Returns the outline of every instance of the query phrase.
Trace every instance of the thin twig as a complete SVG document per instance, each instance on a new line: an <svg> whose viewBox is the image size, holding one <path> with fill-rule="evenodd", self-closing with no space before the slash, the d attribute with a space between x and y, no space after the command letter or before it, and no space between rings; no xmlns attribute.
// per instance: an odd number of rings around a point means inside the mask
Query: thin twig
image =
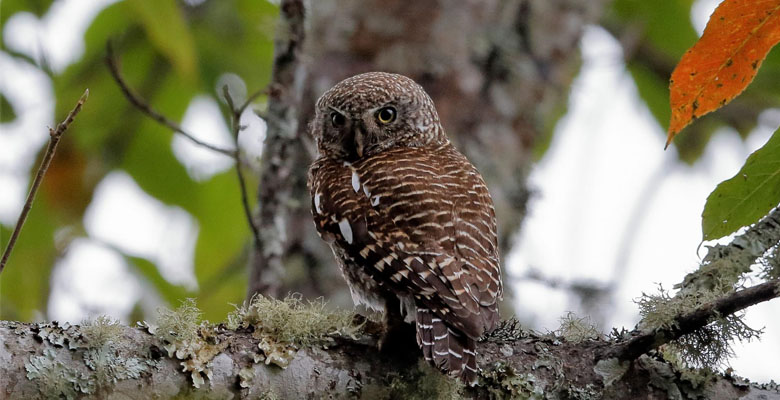
<svg viewBox="0 0 780 400"><path fill-rule="evenodd" d="M599 359L617 358L621 360L633 360L653 349L700 329L716 319L727 316L759 303L780 297L780 279L775 279L752 287L738 291L714 301L702 305L693 311L676 317L673 324L669 327L650 330L635 333L631 339L616 344L608 348L600 355Z"/></svg>
<svg viewBox="0 0 780 400"><path fill-rule="evenodd" d="M250 95L238 110L240 115L241 114L250 106L253 101L263 94L267 94L268 93L268 89L267 88L263 88Z"/></svg>
<svg viewBox="0 0 780 400"><path fill-rule="evenodd" d="M187 132L179 125L155 110L129 87L122 76L110 42L107 45L106 62L113 77L130 103L157 122L182 135L197 145L228 156L235 160L243 207L247 221L253 233L254 240L256 245L260 244L259 231L254 222L249 204L246 186L241 167L243 163L238 146L238 134L241 129L240 122L240 117L243 112L251 103L255 99L265 91L260 90L248 98L240 108L236 109L231 96L225 87L225 97L231 111L231 120L235 146L233 150L221 148L199 140Z"/></svg>
<svg viewBox="0 0 780 400"><path fill-rule="evenodd" d="M55 154L56 148L62 136L80 111L89 94L89 90L87 89L67 116L56 128L49 128L50 139L46 151L45 155L38 169L31 188L8 244L0 261L0 274L3 271L21 231L34 201L35 196Z"/></svg>
<svg viewBox="0 0 780 400"><path fill-rule="evenodd" d="M235 156L237 177L239 182L242 204L247 222L252 232L255 246L259 248L262 244L259 229L254 220L253 214L249 203L247 190L242 169L242 163L240 151L236 151ZM226 84L223 88L223 92L226 102L230 109L231 113L231 127L236 148L238 149L238 140L239 132L244 129L240 124L240 119L243 112L251 103L254 99L264 92L264 90L260 90L248 98L240 108L235 108L233 99Z"/></svg>
<svg viewBox="0 0 780 400"><path fill-rule="evenodd" d="M235 159L238 149L225 149L202 141L187 132L183 130L181 126L153 109L150 105L130 88L122 76L110 42L107 45L107 50L106 61L112 76L120 87L124 95L131 104L159 123L184 136L195 144L225 155Z"/></svg>

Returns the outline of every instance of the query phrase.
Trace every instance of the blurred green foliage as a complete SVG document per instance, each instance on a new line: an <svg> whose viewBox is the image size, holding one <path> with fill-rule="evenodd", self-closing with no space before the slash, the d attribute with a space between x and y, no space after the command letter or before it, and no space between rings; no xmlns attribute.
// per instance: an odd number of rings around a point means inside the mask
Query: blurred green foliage
<svg viewBox="0 0 780 400"><path fill-rule="evenodd" d="M49 8L53 0L3 0L0 4L0 25L4 26L9 17L16 13L21 11L30 12L37 16L42 16Z"/></svg>
<svg viewBox="0 0 780 400"><path fill-rule="evenodd" d="M672 72L686 50L694 45L698 37L692 25L690 13L694 0L651 2L640 0L615 0L604 18L604 26L624 44L627 67L637 86L639 94L664 131L669 126L670 114L668 83ZM716 239L731 233L742 227L756 222L780 202L780 176L776 166L780 156L779 136L776 132L770 142L751 156L741 170L731 179L721 183L708 199L702 217L703 240ZM756 126L759 114L766 109L780 107L780 93L775 82L780 82L780 51L774 50L768 54L752 84L733 101L717 111L696 120L675 138L674 146L681 161L692 164L700 158L715 131L725 126L731 127L744 139Z"/></svg>
<svg viewBox="0 0 780 400"><path fill-rule="evenodd" d="M670 74L686 50L694 45L698 37L691 21L690 13L694 0L651 2L640 0L615 0L603 19L603 26L624 45L627 68L637 86L639 94L663 130L667 129L670 117L669 93L668 89ZM776 50L766 59L754 81L737 99L717 112L704 116L681 132L673 141L680 160L689 164L696 162L703 153L713 133L724 126L732 127L744 138L755 128L758 114L767 108L780 107L780 96L774 83L780 81L780 55Z"/></svg>
<svg viewBox="0 0 780 400"><path fill-rule="evenodd" d="M84 235L83 214L92 199L95 187L109 172L119 170L127 172L145 192L166 204L180 207L196 218L199 230L195 251L195 272L200 292L194 293L166 281L151 260L124 255L132 272L147 283L144 287L173 305L186 297L196 297L206 319L220 320L245 297L246 263L250 236L240 203L239 190L234 170L223 172L203 181L193 180L173 154L171 144L173 133L142 114L125 100L104 63L107 42L112 42L126 80L151 106L173 120L179 121L195 95L207 95L219 102L218 78L227 72L242 77L249 93L265 87L270 81L274 30L279 9L268 0L206 0L198 3L173 0L126 0L108 6L97 15L84 35L85 53L61 74L51 74L56 102L55 120L62 120L86 87L90 89L89 101L65 137L11 259L0 280L0 319L29 320L46 311L53 264L65 253L69 240ZM668 79L678 59L697 39L690 17L691 0L656 2L641 0L617 0L610 4L602 23L626 48L627 67L636 84L640 95L662 128L669 122ZM767 108L780 106L780 95L774 83L780 82L780 54L777 50L768 57L751 87L730 105L699 120L680 134L675 142L682 160L691 164L702 154L712 133L721 126L733 126L744 136L754 127L758 113ZM0 5L0 25L19 12L29 12L40 17L49 9L52 0L1 0ZM564 113L563 109L551 116L535 154L540 157L550 142L554 123ZM3 123L14 119L13 109L4 96L0 97ZM39 61L10 51L2 41L1 51L30 64ZM0 226L0 241L4 246L12 227ZM50 74L44 60L38 67Z"/></svg>
<svg viewBox="0 0 780 400"><path fill-rule="evenodd" d="M217 83L221 74L232 73L242 78L249 91L264 88L270 80L274 26L279 10L272 3L260 0L213 0L191 5L173 0L128 0L109 5L97 15L84 35L85 51L82 57L52 79L56 101L56 120L63 119L85 88L90 88L90 99L62 142L8 266L0 280L0 319L32 320L38 311L45 314L53 265L64 253L67 243L55 243L55 232L67 232L71 235L85 235L82 218L96 186L107 173L118 170L127 172L144 191L166 204L181 207L198 221L198 235L195 251L195 272L200 288L208 288L208 295L198 301L207 318L220 319L234 308L229 303L242 303L246 288L246 270L232 267L236 258L245 259L250 235L240 202L240 193L235 171L229 170L202 181L193 180L172 152L171 141L174 133L151 120L128 103L113 80L104 62L107 42L113 43L125 80L154 108L174 121L179 121L195 95L207 95L219 102ZM199 296L166 281L152 262L146 259L125 255L129 268L165 301L176 305L184 297ZM52 1L3 0L0 21L5 22L15 13L25 11L41 16L45 14ZM14 118L3 96L3 122ZM2 245L6 243L12 227L1 226Z"/></svg>

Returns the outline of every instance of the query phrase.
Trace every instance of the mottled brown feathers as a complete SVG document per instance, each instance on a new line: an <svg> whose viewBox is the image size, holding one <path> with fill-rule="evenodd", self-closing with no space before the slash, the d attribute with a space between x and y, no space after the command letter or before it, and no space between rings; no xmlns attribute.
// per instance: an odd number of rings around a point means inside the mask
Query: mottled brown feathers
<svg viewBox="0 0 780 400"><path fill-rule="evenodd" d="M390 298L397 297L417 327L417 340L426 359L444 371L471 383L476 379L475 340L498 323L497 301L502 293L494 209L485 183L472 164L449 143L440 126L431 101L421 88L409 79L399 75L372 73L351 78L338 84L319 99L313 131L322 155L311 166L309 177L314 222L320 235L330 243L356 301L381 311ZM375 109L389 105L398 111L398 125L370 124ZM358 136L375 147L360 158L347 160L342 155L354 153L352 140ZM331 128L324 114L338 112L356 123L347 127Z"/></svg>

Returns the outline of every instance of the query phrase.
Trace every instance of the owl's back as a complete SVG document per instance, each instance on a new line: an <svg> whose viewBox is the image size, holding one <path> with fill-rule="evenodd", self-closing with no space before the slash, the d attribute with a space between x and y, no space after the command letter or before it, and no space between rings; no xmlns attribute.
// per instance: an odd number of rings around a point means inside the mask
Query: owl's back
<svg viewBox="0 0 780 400"><path fill-rule="evenodd" d="M394 148L351 164L320 157L312 166L309 179L315 223L321 235L339 249L344 262L359 266L376 282L392 291L408 295L439 318L474 339L495 325L498 319L496 302L501 294L495 215L489 193L479 173L454 147L448 143L435 147L406 147Z"/></svg>

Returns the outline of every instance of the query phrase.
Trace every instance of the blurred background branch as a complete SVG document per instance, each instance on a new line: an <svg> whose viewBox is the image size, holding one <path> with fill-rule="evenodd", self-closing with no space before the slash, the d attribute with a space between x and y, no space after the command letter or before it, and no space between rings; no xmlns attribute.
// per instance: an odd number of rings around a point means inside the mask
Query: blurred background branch
<svg viewBox="0 0 780 400"><path fill-rule="evenodd" d="M0 259L0 274L4 270L29 213L32 208L35 197L39 188L55 154L57 146L63 135L80 111L89 94L89 90L87 88L84 93L64 120L54 128L49 128L49 141L42 161L36 173L31 187L13 231Z"/></svg>

